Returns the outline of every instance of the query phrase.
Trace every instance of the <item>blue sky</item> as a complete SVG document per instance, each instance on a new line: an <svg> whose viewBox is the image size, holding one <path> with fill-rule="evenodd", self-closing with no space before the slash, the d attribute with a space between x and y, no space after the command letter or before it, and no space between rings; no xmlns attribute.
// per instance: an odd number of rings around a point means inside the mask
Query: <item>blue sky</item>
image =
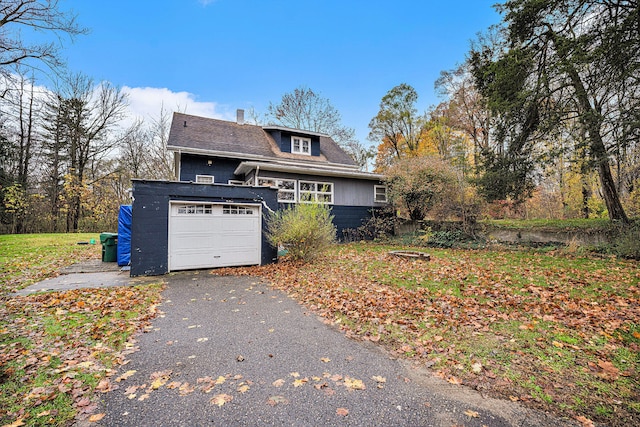
<svg viewBox="0 0 640 427"><path fill-rule="evenodd" d="M419 111L439 102L433 85L442 70L452 69L463 60L476 33L499 21L499 16L491 6L496 0L389 0L324 0L297 1L287 0L159 0L152 1L112 0L108 1L64 0L60 5L77 13L80 24L90 29L90 33L65 44L64 55L72 72L80 71L98 80L107 80L129 91L133 110L136 114L152 115L158 112L162 103L169 109L177 107L189 113L233 120L236 108L253 109L264 113L270 101L277 102L283 94L301 86L310 88L327 98L340 111L344 124L355 129L360 142L367 144L368 123L377 112L382 96L395 85L405 82L413 86L419 94Z"/></svg>

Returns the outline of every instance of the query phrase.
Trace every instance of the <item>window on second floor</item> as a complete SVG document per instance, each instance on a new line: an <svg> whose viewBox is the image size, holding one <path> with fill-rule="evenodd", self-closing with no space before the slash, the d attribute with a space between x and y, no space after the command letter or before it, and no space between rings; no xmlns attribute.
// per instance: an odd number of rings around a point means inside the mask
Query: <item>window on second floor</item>
<svg viewBox="0 0 640 427"><path fill-rule="evenodd" d="M291 138L291 152L293 153L300 154L311 155L311 139L293 136Z"/></svg>

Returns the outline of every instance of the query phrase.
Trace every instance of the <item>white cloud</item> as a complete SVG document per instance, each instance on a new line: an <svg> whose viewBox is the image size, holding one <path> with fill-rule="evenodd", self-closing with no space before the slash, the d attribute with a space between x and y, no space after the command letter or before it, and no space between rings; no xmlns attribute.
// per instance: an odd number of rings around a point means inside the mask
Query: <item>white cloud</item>
<svg viewBox="0 0 640 427"><path fill-rule="evenodd" d="M162 108L170 112L176 111L199 116L229 120L233 120L234 116L217 103L213 102L204 102L196 100L195 95L186 91L178 92L174 92L167 88L137 87L132 88L125 85L121 90L128 95L128 112L127 117L122 124L125 127L131 124L136 119L140 119L147 120L158 117Z"/></svg>

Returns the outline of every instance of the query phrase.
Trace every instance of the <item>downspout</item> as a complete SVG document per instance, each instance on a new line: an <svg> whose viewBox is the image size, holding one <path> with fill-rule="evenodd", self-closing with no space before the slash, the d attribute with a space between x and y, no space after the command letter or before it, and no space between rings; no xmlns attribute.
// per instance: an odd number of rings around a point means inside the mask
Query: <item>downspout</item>
<svg viewBox="0 0 640 427"><path fill-rule="evenodd" d="M254 186L258 186L258 181L259 169L259 165L257 165L256 168L256 172L254 178Z"/></svg>

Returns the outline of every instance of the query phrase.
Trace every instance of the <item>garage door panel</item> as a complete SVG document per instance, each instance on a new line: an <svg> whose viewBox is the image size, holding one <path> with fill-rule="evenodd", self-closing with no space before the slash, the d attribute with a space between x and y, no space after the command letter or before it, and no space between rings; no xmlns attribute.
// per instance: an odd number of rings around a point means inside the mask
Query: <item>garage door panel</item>
<svg viewBox="0 0 640 427"><path fill-rule="evenodd" d="M248 218L226 218L221 224L221 231L231 231L235 232L239 230L243 230L247 232L254 233L258 230L259 222L255 217Z"/></svg>
<svg viewBox="0 0 640 427"><path fill-rule="evenodd" d="M169 230L169 268L173 271L183 269L208 268L227 266L260 264L261 258L261 218L259 206L243 205L223 205L188 203L172 203Z"/></svg>

